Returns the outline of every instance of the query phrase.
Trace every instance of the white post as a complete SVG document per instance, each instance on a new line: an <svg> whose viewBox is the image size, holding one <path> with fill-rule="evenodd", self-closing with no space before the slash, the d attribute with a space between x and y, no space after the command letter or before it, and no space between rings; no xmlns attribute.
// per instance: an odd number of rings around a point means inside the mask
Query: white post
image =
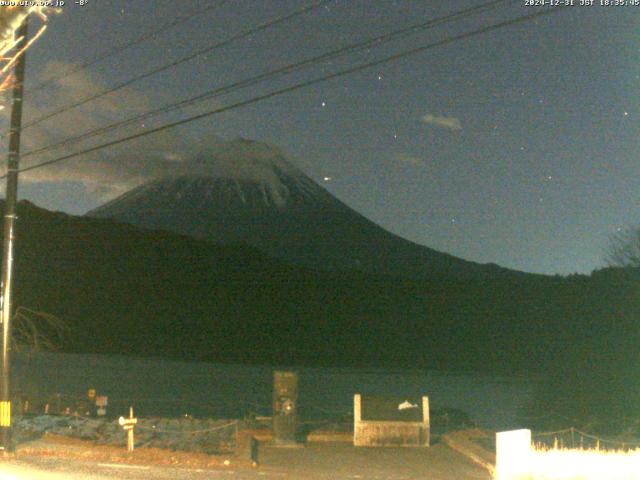
<svg viewBox="0 0 640 480"><path fill-rule="evenodd" d="M128 452L133 452L134 450L134 431L133 424L129 427L131 427L128 431L128 443L127 448ZM130 407L130 413L129 420L133 420L133 409L134 408Z"/></svg>
<svg viewBox="0 0 640 480"><path fill-rule="evenodd" d="M426 437L426 446L430 446L430 417L429 404L429 400L428 396L423 396L422 399L423 417L423 421Z"/></svg>
<svg viewBox="0 0 640 480"><path fill-rule="evenodd" d="M358 431L361 420L361 394L354 394L354 434L353 441L355 446L359 445Z"/></svg>
<svg viewBox="0 0 640 480"><path fill-rule="evenodd" d="M423 396L422 398L423 418L423 423L427 425L431 424L430 423L429 402L429 400L427 396Z"/></svg>
<svg viewBox="0 0 640 480"><path fill-rule="evenodd" d="M133 415L133 407L130 407L129 418L125 419L125 418L121 416L118 421L119 423L127 433L127 452L133 452L134 448L134 426L137 422L137 420Z"/></svg>

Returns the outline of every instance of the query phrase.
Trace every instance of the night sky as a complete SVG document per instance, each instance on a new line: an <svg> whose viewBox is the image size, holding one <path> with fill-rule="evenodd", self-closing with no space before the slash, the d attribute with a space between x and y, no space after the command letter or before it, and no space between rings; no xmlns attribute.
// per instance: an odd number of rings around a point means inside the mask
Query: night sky
<svg viewBox="0 0 640 480"><path fill-rule="evenodd" d="M23 174L20 195L48 209L80 214L161 173L166 162L181 162L196 145L213 137L254 139L280 146L298 166L345 203L387 229L409 240L474 261L489 262L524 271L554 274L587 273L603 266L609 236L640 221L640 130L640 6L597 6L574 6L537 19L442 46L383 65L240 108L89 156ZM50 16L48 31L29 52L25 100L26 122L252 27L310 4L299 0L179 0L90 0L82 7L70 0L59 15ZM349 44L482 3L478 1L336 0L307 14L217 50L24 131L23 153L114 121ZM22 161L24 166L355 65L539 10L522 1L505 2L494 10L309 68L297 73L128 127L124 130ZM206 6L216 6L197 17L76 74L61 76L33 93L30 88L109 49ZM41 23L33 17L32 32Z"/></svg>

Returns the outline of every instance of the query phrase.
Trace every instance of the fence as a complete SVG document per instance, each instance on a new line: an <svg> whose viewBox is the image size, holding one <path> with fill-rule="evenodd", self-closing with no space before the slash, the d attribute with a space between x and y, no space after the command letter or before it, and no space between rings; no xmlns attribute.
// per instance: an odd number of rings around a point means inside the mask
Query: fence
<svg viewBox="0 0 640 480"><path fill-rule="evenodd" d="M540 432L532 435L533 443L536 447L542 449L546 448L563 449L575 449L610 450L612 449L624 451L640 447L640 441L630 439L628 440L610 439L590 434L573 427L565 429L549 432Z"/></svg>
<svg viewBox="0 0 640 480"><path fill-rule="evenodd" d="M239 430L243 428L242 421L236 420L197 420L189 418L139 418L135 428L135 442L137 447L148 447L216 454L233 452L237 447ZM69 416L48 416L26 417L16 419L14 426L19 437L29 437L47 432L59 435L91 440L99 444L126 445L126 436L121 425L114 419L94 418L77 415Z"/></svg>
<svg viewBox="0 0 640 480"><path fill-rule="evenodd" d="M231 452L238 447L238 430L271 427L271 405L237 399L220 400L204 398L200 401L178 396L167 397L109 396L105 416L96 418L95 396L91 400L87 394L57 393L36 397L17 392L19 398L14 401L13 412L22 415L14 420L14 424L24 437L29 437L47 432L90 440L100 444L124 445L127 437L114 419L126 413L132 405L139 421L135 427L136 446L172 449L213 454ZM307 418L299 422L300 431L306 433L316 429L341 422L352 413L348 410L317 407L312 405L304 409ZM101 395L100 390L92 395ZM352 419L348 423L352 429Z"/></svg>

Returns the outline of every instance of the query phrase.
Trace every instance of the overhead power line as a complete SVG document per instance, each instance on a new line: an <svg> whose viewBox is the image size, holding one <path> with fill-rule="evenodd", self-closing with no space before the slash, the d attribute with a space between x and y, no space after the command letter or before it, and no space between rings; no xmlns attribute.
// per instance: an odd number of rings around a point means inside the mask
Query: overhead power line
<svg viewBox="0 0 640 480"><path fill-rule="evenodd" d="M219 87L190 98L169 104L150 111L139 114L121 121L97 128L30 151L23 154L22 158L44 153L65 146L85 140L134 123L139 122L163 113L167 113L230 93L240 89L250 87L280 75L287 74L314 64L349 54L363 49L377 47L385 43L414 34L421 31L488 11L492 10L506 3L512 3L517 0L493 0L477 6L460 10L447 15L416 24L362 41L352 44L266 72L262 74Z"/></svg>
<svg viewBox="0 0 640 480"><path fill-rule="evenodd" d="M317 78L303 82L226 106L193 116L152 129L69 154L20 169L19 172L26 172L71 159L121 144L146 136L199 120L208 117L252 104L344 76L377 66L395 61L438 47L451 44L458 41L513 25L522 23L565 10L568 6L558 6L508 20L451 37L432 43L401 52L367 63L359 65ZM4 174L0 179L5 178Z"/></svg>
<svg viewBox="0 0 640 480"><path fill-rule="evenodd" d="M132 41L116 46L101 53L91 60L65 70L41 82L35 86L29 88L30 93L37 91L62 78L71 76L124 51L134 46L144 42L198 16L202 16L208 12L213 10L224 4L226 0L221 0L204 8L195 11L187 15L165 24L156 29L148 31Z"/></svg>
<svg viewBox="0 0 640 480"><path fill-rule="evenodd" d="M333 1L334 0L321 0L311 5L300 9L293 12L263 23L257 26L239 33L219 42L213 44L186 56L128 80L108 89L44 115L33 121L23 126L21 130L24 130L73 109L104 96L122 89L133 84L167 70L223 47L233 42L267 29L296 17L302 15Z"/></svg>

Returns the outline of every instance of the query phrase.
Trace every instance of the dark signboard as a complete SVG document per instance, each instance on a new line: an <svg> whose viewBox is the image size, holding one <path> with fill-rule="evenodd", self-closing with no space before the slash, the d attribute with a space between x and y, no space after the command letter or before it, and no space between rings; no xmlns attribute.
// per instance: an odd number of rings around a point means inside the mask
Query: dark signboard
<svg viewBox="0 0 640 480"><path fill-rule="evenodd" d="M273 374L273 443L276 445L291 445L296 443L297 417L298 383L298 373L289 371L274 371Z"/></svg>
<svg viewBox="0 0 640 480"><path fill-rule="evenodd" d="M364 395L361 400L361 419L364 421L384 421L407 422L423 422L423 418L422 397L379 396L368 396Z"/></svg>

